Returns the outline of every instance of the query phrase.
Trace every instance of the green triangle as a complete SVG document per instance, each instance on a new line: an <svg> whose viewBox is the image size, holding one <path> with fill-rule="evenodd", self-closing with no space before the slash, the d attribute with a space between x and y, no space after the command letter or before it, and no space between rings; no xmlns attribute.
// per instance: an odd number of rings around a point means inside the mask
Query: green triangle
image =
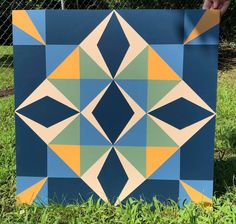
<svg viewBox="0 0 236 224"><path fill-rule="evenodd" d="M136 169L145 177L146 173L146 148L144 147L137 147L121 146L117 147L116 145L116 147L121 153Z"/></svg>
<svg viewBox="0 0 236 224"><path fill-rule="evenodd" d="M148 83L148 110L149 110L159 101L172 89L181 81L171 80L149 80Z"/></svg>
<svg viewBox="0 0 236 224"><path fill-rule="evenodd" d="M148 69L148 49L146 48L132 61L131 61L129 65L118 75L116 79L142 79L146 80L147 79Z"/></svg>
<svg viewBox="0 0 236 224"><path fill-rule="evenodd" d="M147 116L147 145L150 146L169 146L167 147L177 146L177 144L161 129L151 118Z"/></svg>
<svg viewBox="0 0 236 224"><path fill-rule="evenodd" d="M109 146L81 146L80 149L80 170L82 176L98 159L111 147Z"/></svg>
<svg viewBox="0 0 236 224"><path fill-rule="evenodd" d="M108 75L104 72L94 60L90 58L90 57L84 50L80 49L80 77L86 79L110 79Z"/></svg>
<svg viewBox="0 0 236 224"><path fill-rule="evenodd" d="M79 109L80 105L80 80L73 79L50 79L50 82L70 101Z"/></svg>
<svg viewBox="0 0 236 224"><path fill-rule="evenodd" d="M56 144L73 145L79 145L80 143L80 116L79 116L73 120L60 134L56 136L50 144Z"/></svg>

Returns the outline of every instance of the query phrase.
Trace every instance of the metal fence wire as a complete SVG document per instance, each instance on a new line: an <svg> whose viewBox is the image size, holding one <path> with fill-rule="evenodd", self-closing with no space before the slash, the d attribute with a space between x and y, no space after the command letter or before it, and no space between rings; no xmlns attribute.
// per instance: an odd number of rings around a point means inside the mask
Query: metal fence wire
<svg viewBox="0 0 236 224"><path fill-rule="evenodd" d="M27 10L32 9L140 9L144 8L149 9L170 9L193 8L201 8L203 0L0 0L0 45L7 46L12 44L12 33L11 16L12 10L17 9L23 9ZM1 73L8 69L13 63L13 57L5 52L3 52L10 49L3 47L0 50L0 69ZM227 26L229 30L233 30L230 27L231 21ZM234 3L230 5L236 5Z"/></svg>

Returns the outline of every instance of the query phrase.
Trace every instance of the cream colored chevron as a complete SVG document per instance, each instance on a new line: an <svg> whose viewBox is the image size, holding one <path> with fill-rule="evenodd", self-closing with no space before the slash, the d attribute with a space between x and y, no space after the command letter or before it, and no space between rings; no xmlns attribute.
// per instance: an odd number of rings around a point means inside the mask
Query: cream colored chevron
<svg viewBox="0 0 236 224"><path fill-rule="evenodd" d="M115 201L115 205L119 204L121 202L132 192L141 184L145 181L145 177L141 174L116 148L115 150L120 161L128 177L128 180L121 192L116 202Z"/></svg>
<svg viewBox="0 0 236 224"><path fill-rule="evenodd" d="M97 178L104 164L107 157L111 150L111 147L106 153L90 167L81 177L82 180L95 192L98 196L102 198L103 201L108 202L110 202L109 201L100 183Z"/></svg>
<svg viewBox="0 0 236 224"><path fill-rule="evenodd" d="M132 27L120 16L118 12L115 11L115 15L116 15L119 22L123 30L130 45L122 62L121 63L119 68L116 73L115 78L123 71L134 58L144 50L148 45L148 44Z"/></svg>
<svg viewBox="0 0 236 224"><path fill-rule="evenodd" d="M111 12L93 31L85 38L79 46L95 61L108 76L109 77L112 79L112 77L108 68L101 54L97 45L107 25L113 14L113 12Z"/></svg>

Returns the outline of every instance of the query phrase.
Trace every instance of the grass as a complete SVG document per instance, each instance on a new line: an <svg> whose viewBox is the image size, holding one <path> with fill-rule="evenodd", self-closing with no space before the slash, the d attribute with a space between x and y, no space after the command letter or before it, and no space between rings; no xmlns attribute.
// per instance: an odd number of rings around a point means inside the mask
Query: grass
<svg viewBox="0 0 236 224"><path fill-rule="evenodd" d="M125 205L116 207L99 202L94 204L91 200L82 204L65 206L59 205L51 205L46 207L33 205L34 206L15 205L15 178L16 174L15 159L15 141L14 118L14 98L12 95L0 98L0 183L0 223L152 223L214 223L236 223L236 187L234 183L236 171L236 118L235 114L236 90L236 65L228 70L222 70L219 75L218 90L217 113L216 140L216 151L214 184L215 192L213 209L194 204L190 204L181 209L174 203L170 203L167 207L154 200L152 204L141 201L131 201ZM4 68L0 68L0 90L12 87L13 82L12 69L11 65L5 67L11 67L9 71L3 74ZM5 58L11 58L12 50L8 47L4 54L9 56Z"/></svg>
<svg viewBox="0 0 236 224"><path fill-rule="evenodd" d="M13 86L13 48L10 46L0 46L0 84L0 90L7 89Z"/></svg>

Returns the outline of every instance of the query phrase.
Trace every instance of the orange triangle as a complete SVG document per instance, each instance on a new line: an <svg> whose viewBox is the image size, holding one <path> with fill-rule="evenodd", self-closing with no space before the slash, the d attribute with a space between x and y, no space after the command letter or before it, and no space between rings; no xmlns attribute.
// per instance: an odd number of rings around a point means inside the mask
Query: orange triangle
<svg viewBox="0 0 236 224"><path fill-rule="evenodd" d="M51 79L79 79L80 77L80 72L79 53L79 47L76 47L59 65L49 76L48 78Z"/></svg>
<svg viewBox="0 0 236 224"><path fill-rule="evenodd" d="M184 44L186 44L192 40L196 38L210 29L216 25L219 24L220 20L220 15L219 10L207 10L200 19L195 27L189 35L185 41Z"/></svg>
<svg viewBox="0 0 236 224"><path fill-rule="evenodd" d="M41 189L45 183L47 179L47 177L44 178L35 184L25 190L16 196L16 199L17 203L25 203L29 205L31 205Z"/></svg>
<svg viewBox="0 0 236 224"><path fill-rule="evenodd" d="M13 10L12 21L13 25L14 25L31 36L35 39L42 43L44 46L45 44L45 43L38 31L34 25L31 19L28 14L25 10Z"/></svg>
<svg viewBox="0 0 236 224"><path fill-rule="evenodd" d="M212 203L212 199L209 198L204 195L203 194L192 187L184 182L180 180L180 184L181 183L183 187L186 191L193 202L198 203L203 202L207 205L211 205Z"/></svg>
<svg viewBox="0 0 236 224"><path fill-rule="evenodd" d="M180 80L180 78L172 68L159 56L157 52L150 47L148 47L148 79L151 80Z"/></svg>
<svg viewBox="0 0 236 224"><path fill-rule="evenodd" d="M177 151L178 147L147 147L146 150L146 177L148 177L163 164Z"/></svg>
<svg viewBox="0 0 236 224"><path fill-rule="evenodd" d="M65 162L79 177L80 173L80 146L78 145L57 145L51 144L53 145L49 145L49 147Z"/></svg>

